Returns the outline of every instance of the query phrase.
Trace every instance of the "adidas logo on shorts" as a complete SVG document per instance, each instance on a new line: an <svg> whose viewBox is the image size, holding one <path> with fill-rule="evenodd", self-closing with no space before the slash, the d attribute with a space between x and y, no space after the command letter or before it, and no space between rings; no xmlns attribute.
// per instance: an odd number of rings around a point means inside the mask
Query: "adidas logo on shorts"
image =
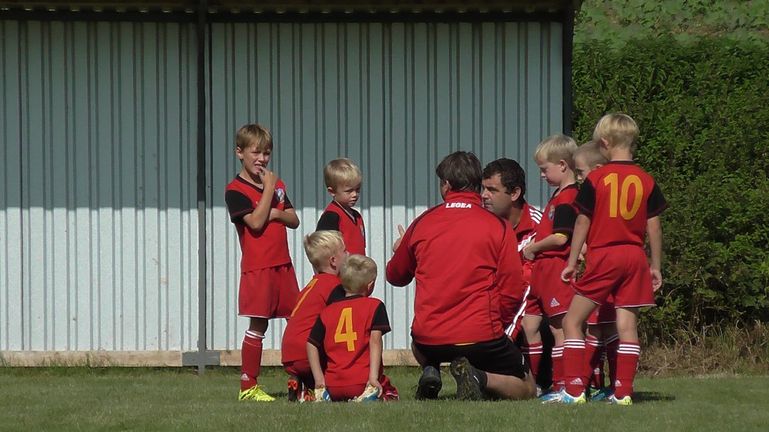
<svg viewBox="0 0 769 432"><path fill-rule="evenodd" d="M550 303L550 307L556 307L560 306L560 303L554 298L553 298Z"/></svg>

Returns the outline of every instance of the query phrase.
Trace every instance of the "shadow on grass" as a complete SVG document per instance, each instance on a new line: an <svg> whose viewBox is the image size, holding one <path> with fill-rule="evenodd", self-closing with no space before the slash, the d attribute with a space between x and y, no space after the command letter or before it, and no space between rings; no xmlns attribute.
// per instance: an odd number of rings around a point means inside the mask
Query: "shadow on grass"
<svg viewBox="0 0 769 432"><path fill-rule="evenodd" d="M653 402L660 401L673 401L676 399L673 395L657 392L653 392L635 391L632 397L634 403Z"/></svg>

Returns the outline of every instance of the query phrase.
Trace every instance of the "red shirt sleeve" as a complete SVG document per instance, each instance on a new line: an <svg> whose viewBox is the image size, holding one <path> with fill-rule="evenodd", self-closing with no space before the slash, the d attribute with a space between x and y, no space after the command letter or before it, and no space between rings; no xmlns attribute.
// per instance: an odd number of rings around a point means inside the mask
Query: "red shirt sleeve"
<svg viewBox="0 0 769 432"><path fill-rule="evenodd" d="M517 239L513 230L505 223L505 234L498 262L496 279L499 296L500 310L503 325L506 326L512 322L523 298L524 286L522 266L517 248Z"/></svg>

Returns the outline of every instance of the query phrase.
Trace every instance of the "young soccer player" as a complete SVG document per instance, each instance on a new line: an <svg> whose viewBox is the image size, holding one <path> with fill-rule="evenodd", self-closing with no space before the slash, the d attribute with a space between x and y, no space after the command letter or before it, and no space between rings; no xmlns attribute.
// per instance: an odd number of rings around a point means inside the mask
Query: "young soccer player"
<svg viewBox="0 0 769 432"><path fill-rule="evenodd" d="M616 328L616 314L613 299L610 295L604 304L594 310L588 319L585 346L586 374L589 378L589 398L593 401L603 400L613 392L604 385L605 378L604 371L604 358L608 361L610 376L610 383L614 382L614 373L616 369L616 353L619 339ZM574 157L576 174L578 182L582 183L590 172L605 165L609 160L601 154L599 145L595 141L590 141L581 145L577 150ZM587 250L583 245L582 254Z"/></svg>
<svg viewBox="0 0 769 432"><path fill-rule="evenodd" d="M304 248L307 256L314 269L315 274L302 291L289 319L283 335L281 352L284 369L291 377L288 382L288 401L309 401L313 399L315 385L307 356L306 344L311 330L322 309L331 302L345 296L338 274L340 267L348 255L341 234L337 231L317 231L304 238Z"/></svg>
<svg viewBox="0 0 769 432"><path fill-rule="evenodd" d="M574 163L573 156L577 146L573 138L557 134L544 139L537 147L534 158L540 168L541 176L549 185L557 188L544 210L544 216L537 227L536 242L530 244L523 249L525 259L534 260L531 282L532 292L528 300L537 300L542 311L548 317L550 328L554 338L552 357L553 392L542 396L542 400L546 402L563 387L563 365L562 361L563 341L562 319L568 308L573 296L573 291L569 284L560 280L559 270L565 265L569 252L569 242L576 217L576 209L572 206L578 190L574 173ZM538 330L538 319L535 326L524 325L532 330ZM529 314L534 319L540 318Z"/></svg>
<svg viewBox="0 0 769 432"><path fill-rule="evenodd" d="M362 175L360 169L352 160L343 158L330 161L324 168L324 178L328 193L332 196L332 200L325 210L318 222L316 230L335 230L341 232L349 253L366 255L365 228L361 214L353 208L359 199L362 180Z"/></svg>
<svg viewBox="0 0 769 432"><path fill-rule="evenodd" d="M325 389L332 401L341 401L354 400L358 401L377 400L382 394L382 382L385 378L381 372L381 362L383 345L382 336L391 330L386 309L383 303L378 299L369 297L373 290L377 272L376 264L372 259L361 255L351 255L341 267L340 275L346 296L323 309L312 328L307 344L307 352L315 383L316 395L320 389ZM321 351L324 355L326 366L324 371L321 363Z"/></svg>
<svg viewBox="0 0 769 432"><path fill-rule="evenodd" d="M577 197L576 204L580 212L575 227L569 259L560 276L566 281L573 279L581 246L587 241L586 268L583 276L572 284L576 292L568 312L563 322L565 337L564 347L566 387L561 393L560 402L568 404L580 404L586 401L584 390L587 377L583 376L584 370L585 338L582 328L590 313L610 295L614 297L619 337L616 378L613 384L615 393L608 398L609 403L631 406L634 380L640 354L637 327L639 308L654 305L654 292L662 286L661 265L662 231L659 216L668 204L652 177L632 161L639 133L638 126L630 116L616 113L603 116L594 129L593 138L599 145L602 153L609 159L609 163L589 173ZM644 236L648 236L651 257L649 263L644 248Z"/></svg>
<svg viewBox="0 0 769 432"><path fill-rule="evenodd" d="M225 199L231 220L236 228L242 252L239 294L239 316L249 317L249 326L242 344L242 363L240 400L273 401L273 397L267 394L257 383L262 355L262 342L270 318L280 318L289 316L295 304L299 291L293 265L289 254L286 227L294 229L299 226L299 220L287 194L285 185L276 174L267 168L274 148L270 131L259 124L248 124L237 130L235 154L242 163L240 173L226 186Z"/></svg>
<svg viewBox="0 0 769 432"><path fill-rule="evenodd" d="M523 270L524 290L519 297L523 300L511 322L505 322L507 335L514 341L518 341L522 353L530 366L533 378L548 378L539 376L540 365L549 365L549 359L544 357L546 352L540 332L541 317L542 313L537 301L526 301L529 294L533 261L524 259L522 252L524 247L536 240L536 228L542 217L542 212L530 205L525 199L526 184L524 171L518 162L504 157L488 163L483 171L483 186L482 197L486 208L500 217L509 221L514 229L518 242L518 250ZM521 326L525 312L527 326ZM519 338L519 332L523 328L523 334ZM544 384L538 382L538 389ZM550 347L546 350L549 354Z"/></svg>

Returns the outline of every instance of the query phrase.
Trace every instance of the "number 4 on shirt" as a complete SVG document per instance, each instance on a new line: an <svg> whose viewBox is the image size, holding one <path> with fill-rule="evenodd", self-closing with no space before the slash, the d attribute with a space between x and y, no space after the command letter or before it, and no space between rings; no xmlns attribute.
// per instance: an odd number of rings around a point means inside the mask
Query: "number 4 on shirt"
<svg viewBox="0 0 769 432"><path fill-rule="evenodd" d="M357 339L357 333L353 330L352 313L352 307L347 307L342 309L334 336L334 343L347 343L347 352L353 352L355 349L355 342Z"/></svg>

